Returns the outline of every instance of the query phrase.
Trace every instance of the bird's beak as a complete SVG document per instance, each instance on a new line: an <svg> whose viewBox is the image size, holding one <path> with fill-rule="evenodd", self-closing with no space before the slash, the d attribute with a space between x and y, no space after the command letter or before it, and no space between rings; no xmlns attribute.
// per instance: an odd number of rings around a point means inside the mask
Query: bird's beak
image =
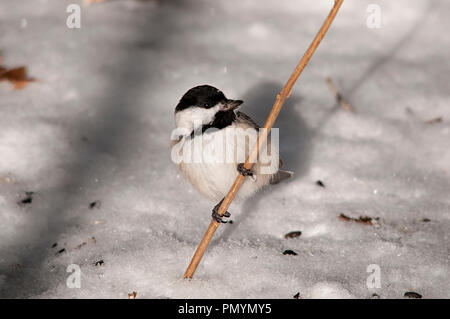
<svg viewBox="0 0 450 319"><path fill-rule="evenodd" d="M243 102L242 100L227 100L225 104L220 107L220 111L225 111L234 110L238 108Z"/></svg>

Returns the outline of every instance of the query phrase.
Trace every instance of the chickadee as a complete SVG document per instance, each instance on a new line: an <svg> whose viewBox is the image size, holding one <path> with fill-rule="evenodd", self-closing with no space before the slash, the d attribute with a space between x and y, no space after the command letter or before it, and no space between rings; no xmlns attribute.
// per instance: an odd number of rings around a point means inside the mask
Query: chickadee
<svg viewBox="0 0 450 319"><path fill-rule="evenodd" d="M177 163L182 174L200 193L214 201L219 201L212 211L212 217L218 222L226 223L218 213L218 209L229 189L239 173L247 177L236 195L236 200L242 200L250 196L267 184L275 184L292 176L292 172L281 170L282 162L274 143L269 138L259 153L258 158L251 170L244 169L243 164L257 139L259 127L250 117L238 110L243 101L229 99L217 88L207 85L201 85L188 90L181 99L175 109L175 117L176 129L172 136L172 159ZM230 213L226 212L223 217L231 217ZM260 155L265 153L265 157Z"/></svg>

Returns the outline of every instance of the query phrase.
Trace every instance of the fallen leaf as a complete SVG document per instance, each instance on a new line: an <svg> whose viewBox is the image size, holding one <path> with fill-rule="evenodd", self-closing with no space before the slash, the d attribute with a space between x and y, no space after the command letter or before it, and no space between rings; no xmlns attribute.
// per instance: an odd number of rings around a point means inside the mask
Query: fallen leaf
<svg viewBox="0 0 450 319"><path fill-rule="evenodd" d="M284 235L286 236L284 236L286 239L290 238L294 238L298 237L303 233L300 231L293 231L291 232L290 232Z"/></svg>
<svg viewBox="0 0 450 319"><path fill-rule="evenodd" d="M346 221L352 221L352 218L349 217L341 213L339 216L339 219Z"/></svg>
<svg viewBox="0 0 450 319"><path fill-rule="evenodd" d="M30 191L29 192L25 192L25 198L24 198L18 202L18 205L21 206L27 205L32 203L33 199L34 192Z"/></svg>
<svg viewBox="0 0 450 319"><path fill-rule="evenodd" d="M356 220L356 222L358 222L368 224L372 224L372 218L367 216L360 216L359 219Z"/></svg>
<svg viewBox="0 0 450 319"><path fill-rule="evenodd" d="M404 296L410 298L421 299L422 297L422 295L418 293L414 292L405 292Z"/></svg>
<svg viewBox="0 0 450 319"><path fill-rule="evenodd" d="M439 117L426 121L427 124L434 124L443 122L443 118L442 117Z"/></svg>
<svg viewBox="0 0 450 319"><path fill-rule="evenodd" d="M4 80L8 81L13 84L13 85L16 90L21 89L22 89L30 82L32 82L36 80L33 78L29 78L27 75L27 70L25 66L23 66L11 69L8 69L2 66L0 66L0 81Z"/></svg>
<svg viewBox="0 0 450 319"><path fill-rule="evenodd" d="M355 222L369 225L373 225L374 223L374 221L376 221L380 218L374 218L366 216L361 216L358 218L352 218L347 216L342 213L339 215L339 219L340 219L347 222L351 221Z"/></svg>
<svg viewBox="0 0 450 319"><path fill-rule="evenodd" d="M325 188L325 187L324 183L320 180L316 181L316 184L321 187Z"/></svg>
<svg viewBox="0 0 450 319"><path fill-rule="evenodd" d="M292 250L285 250L283 253L283 255L292 255L294 256L298 254Z"/></svg>
<svg viewBox="0 0 450 319"><path fill-rule="evenodd" d="M95 208L100 209L101 207L101 201L97 200L98 201L94 201L89 204L89 208L91 209Z"/></svg>

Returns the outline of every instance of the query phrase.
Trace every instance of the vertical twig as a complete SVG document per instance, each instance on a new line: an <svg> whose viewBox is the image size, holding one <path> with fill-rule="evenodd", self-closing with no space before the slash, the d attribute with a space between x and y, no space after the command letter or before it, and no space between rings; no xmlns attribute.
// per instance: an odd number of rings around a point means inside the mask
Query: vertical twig
<svg viewBox="0 0 450 319"><path fill-rule="evenodd" d="M254 146L244 165L244 168L251 169L260 149L266 140L269 132L273 125L285 101L290 95L293 86L301 73L309 61L328 30L339 9L342 4L343 0L335 0L335 3L328 16L318 33L291 75L289 79L279 94L277 95L276 100L263 128L260 133ZM212 220L199 245L184 275L184 278L192 278L195 271L210 241L219 225L215 220ZM226 212L236 194L243 182L245 177L239 174L219 208L218 213L221 217Z"/></svg>

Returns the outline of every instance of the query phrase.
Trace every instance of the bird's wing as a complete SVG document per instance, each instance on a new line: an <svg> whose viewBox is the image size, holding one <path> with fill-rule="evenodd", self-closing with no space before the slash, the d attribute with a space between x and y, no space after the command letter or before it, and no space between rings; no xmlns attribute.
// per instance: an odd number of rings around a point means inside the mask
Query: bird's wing
<svg viewBox="0 0 450 319"><path fill-rule="evenodd" d="M253 128L257 130L259 130L260 126L253 121L249 116L244 113L240 111L239 111L236 113L237 117L237 122L241 124L246 124ZM284 162L282 159L280 155L279 158L279 167L280 169L284 166ZM287 176L282 174L285 178L282 179L282 180L287 178L291 176L292 174L287 177L285 177Z"/></svg>
<svg viewBox="0 0 450 319"><path fill-rule="evenodd" d="M238 119L236 119L238 123L243 123L247 124L252 127L258 130L260 128L259 125L254 122L249 116L242 112L238 111L236 114L237 118Z"/></svg>

